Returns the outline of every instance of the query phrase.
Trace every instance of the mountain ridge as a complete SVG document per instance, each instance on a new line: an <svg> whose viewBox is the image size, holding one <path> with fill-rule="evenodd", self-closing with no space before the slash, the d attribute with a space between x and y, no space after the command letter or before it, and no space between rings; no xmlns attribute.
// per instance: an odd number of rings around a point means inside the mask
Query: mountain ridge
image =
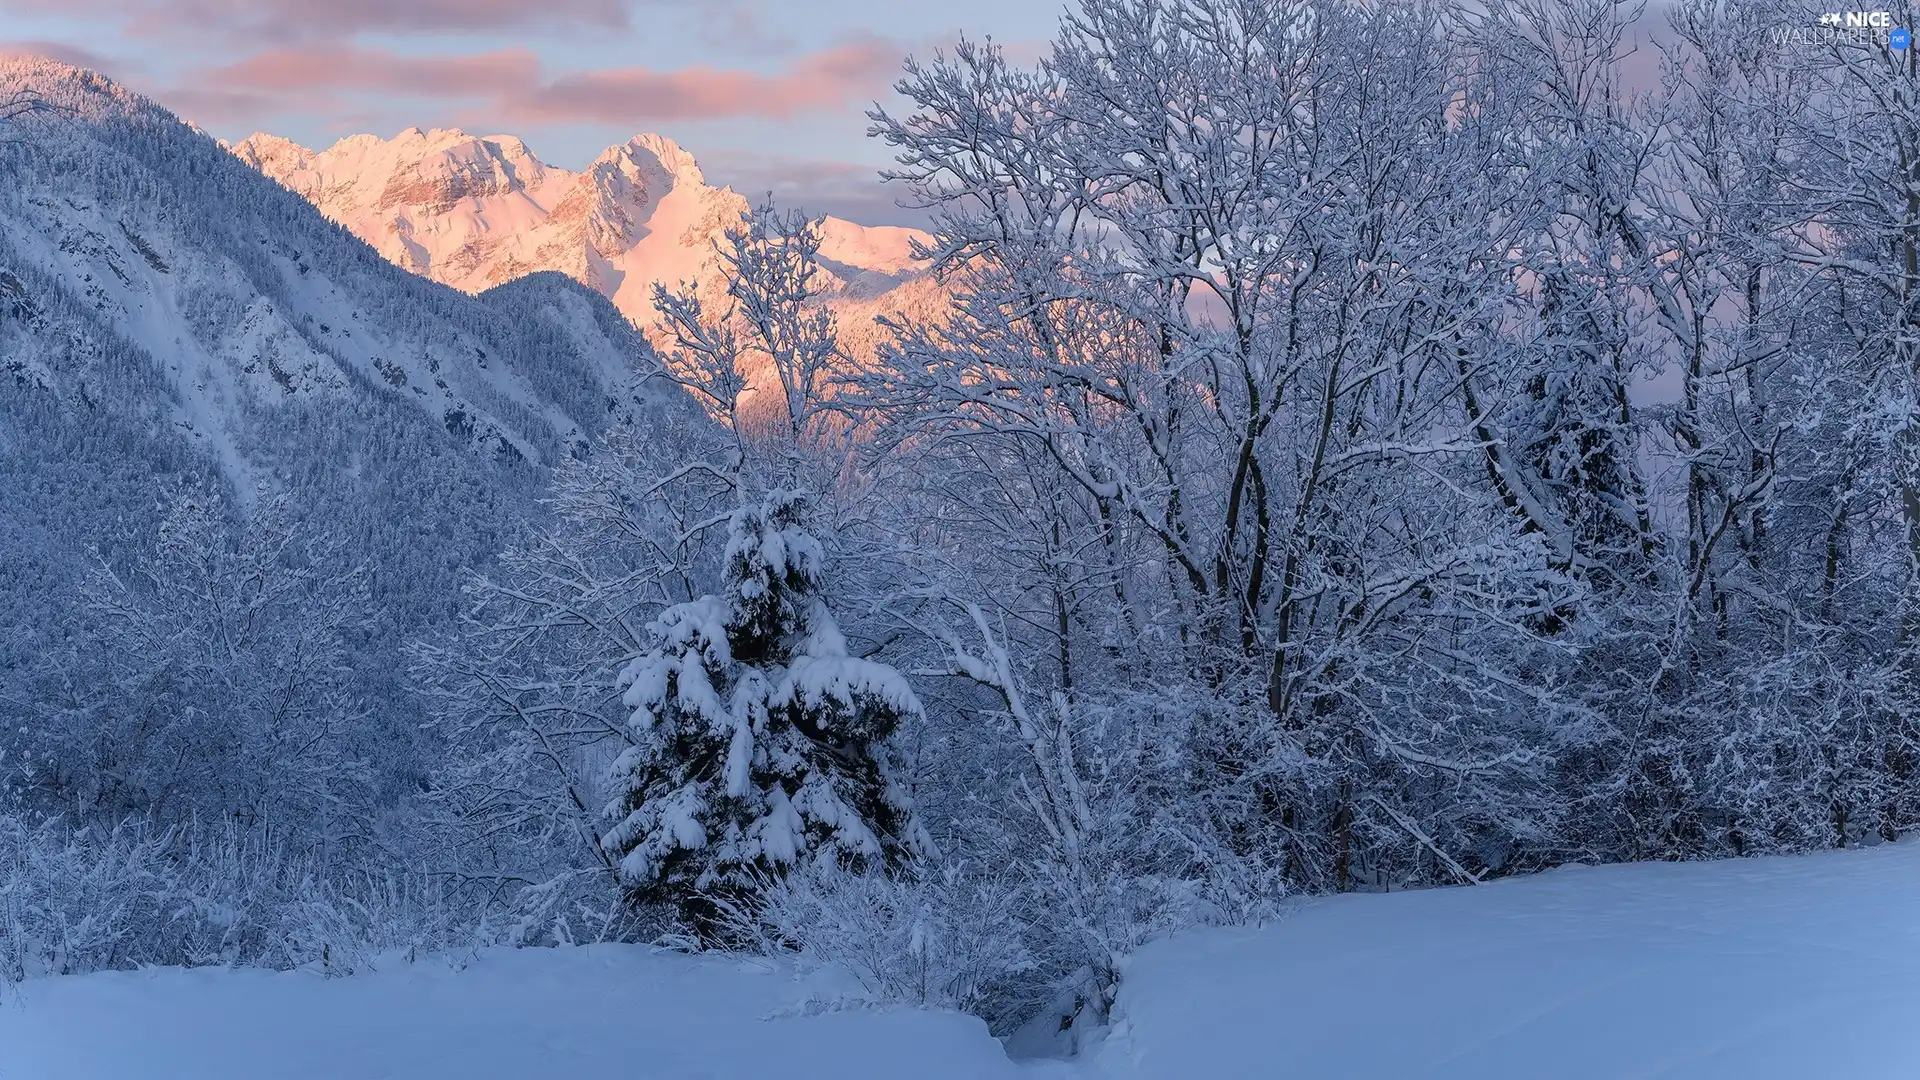
<svg viewBox="0 0 1920 1080"><path fill-rule="evenodd" d="M157 104L91 71L45 59L0 58L0 93L33 92L59 107L0 139L0 507L0 607L21 613L27 636L0 646L0 676L10 648L29 654L49 647L82 578L104 562L123 571L158 528L160 494L179 488L217 488L241 512L256 498L289 499L299 518L338 538L351 561L372 566L382 624L366 628L369 676L393 702L397 643L453 616L462 579L535 515L551 465L592 454L602 435L621 425L667 441L706 421L676 388L647 376L658 367L648 344L604 298L557 274L535 273L471 296L396 268L360 240Z"/></svg>
<svg viewBox="0 0 1920 1080"><path fill-rule="evenodd" d="M258 132L229 147L236 157L309 201L398 266L473 294L542 269L560 272L606 297L636 326L653 324L653 285L697 281L708 294L720 290L714 243L750 206L733 188L710 186L695 157L669 137L647 133L606 149L578 173L543 162L518 135L475 136L457 128L407 128L388 140L369 134L349 135L320 151L272 134ZM830 299L854 302L874 299L920 276L912 248L926 234L900 226L865 226L831 216L821 219L821 255Z"/></svg>

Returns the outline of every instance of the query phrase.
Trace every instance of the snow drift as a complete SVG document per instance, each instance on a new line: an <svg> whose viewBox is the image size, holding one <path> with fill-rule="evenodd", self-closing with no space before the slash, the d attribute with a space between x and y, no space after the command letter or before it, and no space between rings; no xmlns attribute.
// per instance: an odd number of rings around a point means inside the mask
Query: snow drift
<svg viewBox="0 0 1920 1080"><path fill-rule="evenodd" d="M1909 1077L1920 1067L1920 1029L1911 1022L1920 973L1920 844L1799 857L1567 869L1486 886L1312 900L1272 926L1191 932L1149 945L1127 964L1113 1029L1078 1061L1011 1062L978 1021L960 1014L859 1006L830 978L798 979L776 963L687 956L630 946L482 951L457 969L440 960L393 964L373 974L332 980L315 971L156 970L28 981L0 1007L0 1076L38 1080L405 1077L409 1080L630 1076L662 1080L745 1077L924 1078L1081 1077L1085 1080L1337 1078L1710 1078Z"/></svg>

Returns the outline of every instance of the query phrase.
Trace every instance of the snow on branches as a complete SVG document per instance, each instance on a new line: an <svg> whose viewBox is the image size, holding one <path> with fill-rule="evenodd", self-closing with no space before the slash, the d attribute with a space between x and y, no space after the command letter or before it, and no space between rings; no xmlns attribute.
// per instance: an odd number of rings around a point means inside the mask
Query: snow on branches
<svg viewBox="0 0 1920 1080"><path fill-rule="evenodd" d="M714 903L803 864L864 870L887 865L928 846L906 794L890 778L885 740L903 720L920 716L922 706L900 673L883 664L851 656L823 596L826 583L822 545L802 528L806 500L797 492L775 491L763 503L739 508L730 522L721 592L668 608L653 624L653 648L628 664L619 676L633 744L614 762L615 791L603 846L618 859L622 880L640 902L665 902L687 916L704 936L713 931Z"/></svg>

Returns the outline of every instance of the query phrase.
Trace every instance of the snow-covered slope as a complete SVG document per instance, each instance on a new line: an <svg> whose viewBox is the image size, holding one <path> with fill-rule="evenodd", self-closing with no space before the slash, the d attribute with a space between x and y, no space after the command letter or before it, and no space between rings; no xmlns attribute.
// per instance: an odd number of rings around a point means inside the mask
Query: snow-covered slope
<svg viewBox="0 0 1920 1080"><path fill-rule="evenodd" d="M517 136L476 136L457 130L411 128L388 140L356 134L319 153L272 135L256 134L232 147L235 155L303 196L399 266L474 293L534 271L556 270L605 295L638 326L653 324L652 285L711 278L713 240L747 208L747 199L729 188L709 186L693 156L666 137L646 133L607 150L579 174L544 164ZM867 227L829 216L823 223L822 259L844 293L862 298L884 293L912 275L912 229Z"/></svg>
<svg viewBox="0 0 1920 1080"><path fill-rule="evenodd" d="M1920 846L1912 843L1860 851L1722 862L1571 868L1476 887L1322 899L1267 928L1201 931L1149 945L1127 967L1114 1030L1096 1055L1099 1075L1116 1080L1282 1077L1349 1080L1420 1077L1426 1080L1802 1080L1813 1077L1891 1080L1920 1072Z"/></svg>
<svg viewBox="0 0 1920 1080"><path fill-rule="evenodd" d="M471 1080L987 1080L1047 1073L1012 1065L979 1020L953 1013L804 1008L814 990L768 964L684 956L637 947L591 946L582 948L485 951L457 972L437 960L334 981L309 972L174 970L106 974L26 983L10 1001L0 989L0 1078L27 1080Z"/></svg>
<svg viewBox="0 0 1920 1080"><path fill-rule="evenodd" d="M1114 1029L1079 1061L1010 1063L976 1020L951 1014L838 1007L847 987L799 981L769 963L689 957L630 946L483 952L461 971L434 960L336 980L314 972L152 971L31 980L0 1001L0 1076L55 1080L88 1078L517 1080L539 1077L754 1078L991 1078L1426 1080L1771 1080L1911 1078L1920 1065L1920 843L1805 857L1567 869L1480 887L1314 900L1270 927L1193 932L1151 944L1127 964Z"/></svg>
<svg viewBox="0 0 1920 1080"><path fill-rule="evenodd" d="M395 274L361 247L156 106L94 75L44 60L0 61L0 84L40 86L78 109L73 121L36 123L24 139L0 150L17 182L0 194L0 267L35 317L12 319L0 333L7 369L42 386L60 382L61 348L73 334L54 324L88 323L87 334L112 335L146 352L170 375L180 421L220 453L236 480L247 479L246 409L381 394L398 397L503 452L543 461L604 423L605 395L622 393L646 351L633 335L554 282L475 300ZM49 301L55 289L74 299L70 306Z"/></svg>
<svg viewBox="0 0 1920 1080"><path fill-rule="evenodd" d="M648 346L603 298L554 273L531 276L474 297L407 273L162 108L93 73L43 59L0 59L0 99L26 87L65 107L63 115L26 122L0 137L0 612L35 633L50 625L49 607L73 596L73 573L151 536L160 495L177 484L221 484L241 505L262 494L286 497L372 567L389 624L368 630L373 653L457 604L459 574L493 552L531 510L548 465L588 450L608 424L697 422L677 393L637 387L652 361Z"/></svg>

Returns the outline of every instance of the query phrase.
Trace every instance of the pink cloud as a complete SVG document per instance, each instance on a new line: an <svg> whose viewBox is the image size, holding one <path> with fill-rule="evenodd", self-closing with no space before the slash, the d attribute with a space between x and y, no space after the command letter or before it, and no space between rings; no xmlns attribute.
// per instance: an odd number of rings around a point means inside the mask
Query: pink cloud
<svg viewBox="0 0 1920 1080"><path fill-rule="evenodd" d="M405 0L65 0L61 13L117 20L131 34L150 37L215 36L232 40L283 41L345 37L365 32L467 31L530 27L581 26L624 28L630 24L628 0ZM0 10L45 11L47 0L0 0Z"/></svg>
<svg viewBox="0 0 1920 1080"><path fill-rule="evenodd" d="M879 39L865 38L804 57L773 73L698 67L669 70L625 68L544 76L539 59L527 49L511 49L459 56L415 56L345 44L326 44L273 50L193 75L166 98L186 103L213 104L223 117L295 103L309 110L316 99L365 94L399 95L473 102L506 119L524 123L591 122L626 124L746 117L781 118L873 97L891 81L905 49Z"/></svg>
<svg viewBox="0 0 1920 1080"><path fill-rule="evenodd" d="M279 113L283 107L283 99L259 93L188 87L168 89L152 96L179 117L199 124L214 124L226 122L250 122L258 118ZM308 106L334 108L341 104L328 96L307 101Z"/></svg>
<svg viewBox="0 0 1920 1080"><path fill-rule="evenodd" d="M493 94L503 89L534 84L539 78L539 59L527 49L513 49L461 56L420 57L400 55L390 51L349 46L319 46L271 51L205 73L196 83L224 90L273 94L321 90L410 94L437 97L462 97Z"/></svg>
<svg viewBox="0 0 1920 1080"><path fill-rule="evenodd" d="M620 123L641 118L654 121L681 121L736 116L787 117L806 111L832 107L873 94L884 88L897 70L903 53L897 46L877 40L863 40L803 57L784 71L773 74L699 67L665 71L631 68L566 75L502 100L508 115L525 122L594 121Z"/></svg>

